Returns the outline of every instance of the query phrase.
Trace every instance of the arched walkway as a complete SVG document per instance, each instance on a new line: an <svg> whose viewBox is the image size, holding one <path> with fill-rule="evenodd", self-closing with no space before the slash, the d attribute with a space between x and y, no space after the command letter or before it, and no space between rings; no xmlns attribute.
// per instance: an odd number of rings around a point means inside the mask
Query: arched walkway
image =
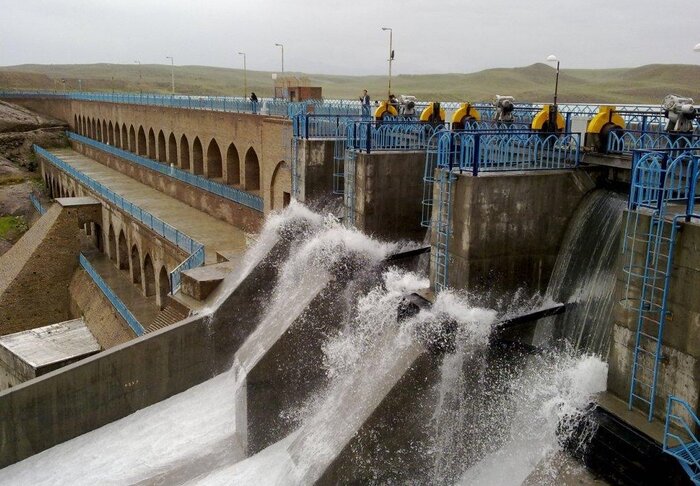
<svg viewBox="0 0 700 486"><path fill-rule="evenodd" d="M224 183L234 185L240 185L240 161L238 152L234 144L232 142L227 149L226 160L226 179Z"/></svg>
<svg viewBox="0 0 700 486"><path fill-rule="evenodd" d="M155 134L152 128L149 130L148 139L148 158L155 160L156 158L156 141Z"/></svg>
<svg viewBox="0 0 700 486"><path fill-rule="evenodd" d="M161 162L166 162L166 147L165 136L162 130L158 133L158 141L157 160Z"/></svg>
<svg viewBox="0 0 700 486"><path fill-rule="evenodd" d="M147 253L144 259L144 276L144 294L147 296L151 296L155 295L156 291L156 287L155 274L153 264L150 255Z"/></svg>
<svg viewBox="0 0 700 486"><path fill-rule="evenodd" d="M182 135L180 142L180 168L184 170L189 170L190 166L189 144L186 136Z"/></svg>
<svg viewBox="0 0 700 486"><path fill-rule="evenodd" d="M117 248L116 250L117 245L116 236L112 224L110 224L108 234L108 241L109 255L109 259L116 262L117 258Z"/></svg>
<svg viewBox="0 0 700 486"><path fill-rule="evenodd" d="M140 155L145 156L147 155L146 136L145 132L142 126L138 129L138 137L137 154Z"/></svg>
<svg viewBox="0 0 700 486"><path fill-rule="evenodd" d="M192 148L193 164L192 168L192 172L196 175L203 175L203 151L201 142L197 136L193 143Z"/></svg>
<svg viewBox="0 0 700 486"><path fill-rule="evenodd" d="M172 132L169 137L168 148L168 162L176 167L178 164L177 141L173 133Z"/></svg>
<svg viewBox="0 0 700 486"><path fill-rule="evenodd" d="M165 308L167 304L167 296L170 291L170 287L169 274L165 266L162 266L159 272L158 285L157 302L161 309Z"/></svg>
<svg viewBox="0 0 700 486"><path fill-rule="evenodd" d="M140 284L142 280L141 271L139 251L137 245L134 244L131 249L130 260L131 278L133 283Z"/></svg>
<svg viewBox="0 0 700 486"><path fill-rule="evenodd" d="M119 234L118 245L118 264L120 269L124 270L128 270L129 266L128 247L124 231L122 229Z"/></svg>
<svg viewBox="0 0 700 486"><path fill-rule="evenodd" d="M258 190L260 189L260 168L258 158L255 150L251 147L247 152L245 158L245 170L244 189L249 191Z"/></svg>
<svg viewBox="0 0 700 486"><path fill-rule="evenodd" d="M136 133L134 128L132 124L129 129L129 151L136 153Z"/></svg>
<svg viewBox="0 0 700 486"><path fill-rule="evenodd" d="M206 169L205 176L209 178L218 178L222 177L222 159L221 152L217 143L216 140L212 139L207 150Z"/></svg>

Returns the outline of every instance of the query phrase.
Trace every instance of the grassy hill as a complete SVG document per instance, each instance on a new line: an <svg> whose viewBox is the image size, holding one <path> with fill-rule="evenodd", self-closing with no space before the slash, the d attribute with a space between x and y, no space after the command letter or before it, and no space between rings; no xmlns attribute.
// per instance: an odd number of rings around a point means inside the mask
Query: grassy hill
<svg viewBox="0 0 700 486"><path fill-rule="evenodd" d="M559 93L561 102L659 103L666 94L675 93L700 99L700 66L688 65L648 65L635 68L615 69L567 69L561 71ZM554 69L546 64L536 64L525 67L490 69L478 72L461 74L399 75L392 79L395 94L412 94L422 100L469 101L491 100L495 94L512 95L521 101L541 101L550 99L554 88ZM78 89L78 79L82 80L83 89L93 91L169 92L171 68L167 65L142 65L140 71L138 65L88 64L84 65L27 65L0 67L0 88L49 89L64 89L73 90ZM182 94L217 95L243 95L243 70L198 66L175 66L176 92ZM309 85L322 87L325 98L357 98L366 87L373 98L384 98L386 91L386 76L348 76L292 73L305 79ZM272 92L272 72L248 71L248 91L254 91L260 96L270 96Z"/></svg>

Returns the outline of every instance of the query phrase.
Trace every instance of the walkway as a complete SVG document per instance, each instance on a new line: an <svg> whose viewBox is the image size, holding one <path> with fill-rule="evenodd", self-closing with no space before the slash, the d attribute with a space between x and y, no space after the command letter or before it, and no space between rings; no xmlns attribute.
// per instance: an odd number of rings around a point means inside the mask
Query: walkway
<svg viewBox="0 0 700 486"><path fill-rule="evenodd" d="M153 215L194 239L204 244L207 264L216 263L216 251L242 253L246 246L246 237L243 231L227 223L215 218L134 179L70 149L51 149L50 152L71 166Z"/></svg>

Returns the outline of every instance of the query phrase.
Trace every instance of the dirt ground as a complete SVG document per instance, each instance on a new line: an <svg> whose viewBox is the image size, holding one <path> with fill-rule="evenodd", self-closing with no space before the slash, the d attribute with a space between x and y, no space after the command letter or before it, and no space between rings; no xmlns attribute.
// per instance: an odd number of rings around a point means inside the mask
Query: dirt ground
<svg viewBox="0 0 700 486"><path fill-rule="evenodd" d="M11 215L22 229L10 231L0 236L0 255L6 252L21 236L38 216L29 199L29 194L33 192L41 199L47 200L36 158L32 151L32 145L36 144L45 147L67 146L68 142L65 134L66 124L62 121L34 113L24 108L0 101L0 219Z"/></svg>

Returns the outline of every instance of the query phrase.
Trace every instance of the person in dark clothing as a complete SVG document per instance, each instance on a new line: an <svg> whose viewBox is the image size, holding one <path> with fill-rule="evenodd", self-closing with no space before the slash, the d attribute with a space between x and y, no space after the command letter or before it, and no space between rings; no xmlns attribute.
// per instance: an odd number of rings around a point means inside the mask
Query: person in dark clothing
<svg viewBox="0 0 700 486"><path fill-rule="evenodd" d="M251 92L250 100L252 104L252 110L253 114L257 114L257 110L258 98L254 92Z"/></svg>
<svg viewBox="0 0 700 486"><path fill-rule="evenodd" d="M368 117L370 116L370 95L369 97L368 92L365 88L365 90L363 90L363 94L360 98L362 109L362 115Z"/></svg>

